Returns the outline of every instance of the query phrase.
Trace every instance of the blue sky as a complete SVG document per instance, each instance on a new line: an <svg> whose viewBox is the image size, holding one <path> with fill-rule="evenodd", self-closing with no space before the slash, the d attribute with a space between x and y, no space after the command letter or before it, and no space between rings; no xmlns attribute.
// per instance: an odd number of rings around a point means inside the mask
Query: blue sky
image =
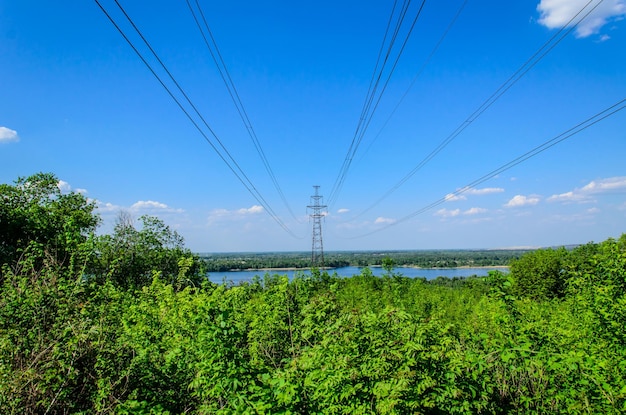
<svg viewBox="0 0 626 415"><path fill-rule="evenodd" d="M448 2L426 1L354 154L350 151L394 2L325 1L305 2L199 1L255 135L287 204L280 195L230 97L185 1L119 1L258 193L255 199L145 66L94 1L0 1L0 179L4 184L40 171L56 173L63 191L80 191L96 202L103 222L100 232L109 232L119 211L158 216L184 236L188 247L200 252L311 250L311 225L306 208L317 184L329 207L322 227L325 250L535 247L600 241L626 232L626 110L619 111L539 154L469 189L469 184L626 98L626 2L622 0L541 0L517 2L452 0ZM99 0L216 146L214 138L178 92L112 0ZM384 82L422 2L413 1L381 78ZM598 6L549 50L541 48L582 9L580 16ZM476 118L472 116L503 85L522 68L524 74ZM335 190L345 158L352 158L341 188ZM461 125L462 131L433 154Z"/></svg>

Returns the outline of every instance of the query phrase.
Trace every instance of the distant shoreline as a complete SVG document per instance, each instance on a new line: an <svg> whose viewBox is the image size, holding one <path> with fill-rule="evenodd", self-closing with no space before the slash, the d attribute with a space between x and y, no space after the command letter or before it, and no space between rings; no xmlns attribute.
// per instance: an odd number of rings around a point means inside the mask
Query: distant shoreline
<svg viewBox="0 0 626 415"><path fill-rule="evenodd" d="M394 267L394 269L404 268L423 269L463 269L474 268L478 269L497 268L507 269L510 267L504 265L482 266L476 266L468 265L453 267L423 267L411 265L404 265L402 266ZM227 272L242 272L265 271L269 272L280 271L308 271L312 269L309 267L300 268L294 267L280 267L276 268L257 268L235 269L231 269ZM345 267L321 267L317 269L330 270L349 267L360 268L381 268L381 265L355 266L350 265Z"/></svg>
<svg viewBox="0 0 626 415"><path fill-rule="evenodd" d="M309 267L300 268L294 267L280 267L276 268L255 268L235 269L231 269L227 272L237 272L241 271L241 272L264 271L306 271L312 269ZM329 270L332 269L337 269L332 267L321 267L317 269Z"/></svg>
<svg viewBox="0 0 626 415"><path fill-rule="evenodd" d="M405 266L400 266L396 268L404 268L427 269L461 269L474 268L478 269L493 268L502 268L507 269L510 267L507 265L494 265L480 266L468 265L452 267L424 267L409 265L403 265Z"/></svg>
<svg viewBox="0 0 626 415"><path fill-rule="evenodd" d="M306 270L310 270L310 268L304 268L288 267L284 267L282 268L255 268L235 269L231 269L227 272L237 272L241 271L242 272L263 271L296 271L300 270L304 271ZM329 268L324 268L327 269Z"/></svg>

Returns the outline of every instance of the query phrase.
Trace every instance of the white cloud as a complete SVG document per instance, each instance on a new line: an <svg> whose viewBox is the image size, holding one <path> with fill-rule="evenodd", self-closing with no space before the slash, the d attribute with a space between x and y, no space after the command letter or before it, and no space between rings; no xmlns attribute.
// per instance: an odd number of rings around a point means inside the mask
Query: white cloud
<svg viewBox="0 0 626 415"><path fill-rule="evenodd" d="M442 208L435 213L436 216L440 216L444 218L450 217L454 217L458 216L461 212L460 209L449 210L449 209Z"/></svg>
<svg viewBox="0 0 626 415"><path fill-rule="evenodd" d="M504 188L484 188L480 189L471 189L466 192L467 194L474 195L483 195L496 193L500 193L504 192Z"/></svg>
<svg viewBox="0 0 626 415"><path fill-rule="evenodd" d="M626 177L614 177L610 178L601 179L596 181L592 181L581 189L583 192L594 193L594 194L599 193L621 189L626 189Z"/></svg>
<svg viewBox="0 0 626 415"><path fill-rule="evenodd" d="M96 200L96 206L100 213L109 213L118 212L126 210L131 212L135 215L166 213L183 213L185 209L173 208L161 202L148 200L149 201L139 201L128 207L117 205L107 202ZM77 192L83 189L76 189Z"/></svg>
<svg viewBox="0 0 626 415"><path fill-rule="evenodd" d="M474 207L464 211L462 211L459 209L449 209L443 208L435 212L435 216L439 216L443 218L447 218L461 216L459 215L468 216L475 215L485 213L488 211L484 208Z"/></svg>
<svg viewBox="0 0 626 415"><path fill-rule="evenodd" d="M62 193L68 193L71 191L71 187L68 182L61 180L58 181L57 186Z"/></svg>
<svg viewBox="0 0 626 415"><path fill-rule="evenodd" d="M249 208L242 208L238 210L238 213L243 215L252 214L262 213L264 209L262 206L258 205L254 205Z"/></svg>
<svg viewBox="0 0 626 415"><path fill-rule="evenodd" d="M157 201L147 200L149 201L139 201L130 206L129 210L136 213L147 213L151 214L158 213L181 213L185 210L181 209L172 208L165 204Z"/></svg>
<svg viewBox="0 0 626 415"><path fill-rule="evenodd" d="M593 195L623 190L626 190L626 177L614 177L595 180L582 187L564 193L553 195L547 199L550 202L571 202L584 203L593 201Z"/></svg>
<svg viewBox="0 0 626 415"><path fill-rule="evenodd" d="M598 5L599 0L596 0L585 8L579 16L574 19L575 22L595 6L598 6L576 27L576 37L583 38L598 33L603 26L610 21L619 19L626 14L626 5L625 0L605 0ZM539 23L551 29L564 27L589 1L587 0L541 0L536 8L540 14ZM600 40L606 40L604 35Z"/></svg>
<svg viewBox="0 0 626 415"><path fill-rule="evenodd" d="M452 201L466 200L468 195L477 195L475 196L485 195L504 192L504 188L483 188L479 189L471 188L462 188L457 190L457 192L449 194L445 196L445 200L449 202Z"/></svg>
<svg viewBox="0 0 626 415"><path fill-rule="evenodd" d="M540 198L536 196L532 196L516 195L505 204L505 207L518 207L530 205L535 205L540 202Z"/></svg>
<svg viewBox="0 0 626 415"><path fill-rule="evenodd" d="M553 195L548 198L548 202L553 202L560 201L565 202L578 201L585 200L588 198L581 195L576 195L573 191L569 191L561 194Z"/></svg>
<svg viewBox="0 0 626 415"><path fill-rule="evenodd" d="M138 218L144 215L148 215L158 217L163 220L169 226L178 230L187 219L184 209L173 208L163 203L156 201L139 201L129 206L123 206L101 201L96 199L89 200L96 203L96 212L102 217L102 222L99 231L104 234L113 232L116 224L122 212L129 214L133 222ZM76 192L81 189L75 189Z"/></svg>
<svg viewBox="0 0 626 415"><path fill-rule="evenodd" d="M344 208L340 208L342 209L338 209L337 213L341 214L346 213L350 211L350 209Z"/></svg>
<svg viewBox="0 0 626 415"><path fill-rule="evenodd" d="M131 210L152 209L167 209L168 207L167 205L159 202L148 200L150 201L139 201L133 204L130 208Z"/></svg>
<svg viewBox="0 0 626 415"><path fill-rule="evenodd" d="M87 189L77 188L72 188L72 186L67 182L63 180L59 180L57 184L57 186L62 193L66 193L74 192L78 193L83 194L83 195L87 193Z"/></svg>
<svg viewBox="0 0 626 415"><path fill-rule="evenodd" d="M209 214L208 219L208 223L209 225L213 224L217 222L241 220L249 217L263 212L264 208L258 205L254 205L248 208L242 208L233 210L229 210L221 208L212 210Z"/></svg>
<svg viewBox="0 0 626 415"><path fill-rule="evenodd" d="M449 202L454 201L466 200L467 198L465 195L461 194L456 194L450 193L445 196L445 201Z"/></svg>
<svg viewBox="0 0 626 415"><path fill-rule="evenodd" d="M378 217L375 221L376 224L391 224L396 222L396 220L391 218Z"/></svg>
<svg viewBox="0 0 626 415"><path fill-rule="evenodd" d="M107 213L118 212L123 209L121 206L115 205L111 203L104 203L100 201L96 200L96 207L100 213Z"/></svg>
<svg viewBox="0 0 626 415"><path fill-rule="evenodd" d="M464 215L473 215L485 213L487 212L487 209L484 208L474 207L469 209L468 210L463 212Z"/></svg>
<svg viewBox="0 0 626 415"><path fill-rule="evenodd" d="M3 126L0 126L0 143L4 143L17 142L19 141L19 137L16 131Z"/></svg>

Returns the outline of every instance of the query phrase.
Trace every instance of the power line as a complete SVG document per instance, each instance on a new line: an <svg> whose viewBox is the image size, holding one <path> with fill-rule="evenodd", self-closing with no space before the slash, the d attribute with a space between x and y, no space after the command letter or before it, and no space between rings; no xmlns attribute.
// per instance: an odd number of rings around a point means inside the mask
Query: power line
<svg viewBox="0 0 626 415"><path fill-rule="evenodd" d="M390 24L395 13L396 1L394 5L379 54L372 78L370 85L356 130L339 173L331 190L329 201L330 205L334 204L343 186L353 159L363 138L393 74L425 4L425 0L422 1L400 48L378 96L377 91L390 56L411 2L412 1L408 0L404 4L401 10L383 62L378 70L381 54L389 32Z"/></svg>
<svg viewBox="0 0 626 415"><path fill-rule="evenodd" d="M397 0L395 0L388 20L383 39L380 46L376 62L368 88L365 100L354 135L347 153L342 165L338 176L331 190L331 196L328 200L332 200L332 196L335 192L338 184L339 179L346 168L349 156L352 152L358 132L365 117L366 113L368 98L373 92L374 84L376 80L376 75L378 71L385 45L387 41L387 37L390 32L390 28L394 17L397 4Z"/></svg>
<svg viewBox="0 0 626 415"><path fill-rule="evenodd" d="M372 111L370 111L364 126L359 133L359 137L357 145L351 157L350 162L356 153L357 149L361 142L370 124L374 114L379 105L383 95L388 85L392 75L395 70L401 55L402 54L410 36L420 15L425 4L425 1L422 1L421 5L413 21L409 32L405 38L400 51L397 56L383 86L381 93L378 96L376 102Z"/></svg>
<svg viewBox="0 0 626 415"><path fill-rule="evenodd" d="M626 108L626 97L612 105L590 117L551 139L546 141L514 159L462 187L431 203L403 217L395 222L365 234L347 239L356 239L374 234L406 221L412 218L444 203L454 197L466 192L471 189L529 159L543 152L569 138L579 133Z"/></svg>
<svg viewBox="0 0 626 415"><path fill-rule="evenodd" d="M246 189L279 225L288 233L293 237L298 238L284 223L276 214L228 151L214 131L209 125L188 96L170 72L130 17L119 3L118 0L114 0L120 10L134 29L173 83L220 146L230 161L219 150L198 123L165 83L113 18L102 5L99 0L94 0L101 10L153 75L191 122L231 171L243 185Z"/></svg>
<svg viewBox="0 0 626 415"><path fill-rule="evenodd" d="M385 91L402 53L425 4L425 0L423 1L403 42L400 50L394 62L376 102L372 110L372 104L374 100L386 65L388 61L394 45L410 4L410 0L405 2L402 9L384 59L377 76L376 75L381 53L388 33L385 34L375 69L372 78L375 82L370 81L370 86L355 133L339 174L334 185L329 199L331 204L334 204L343 186L353 159L359 147L365 133ZM395 2L390 19L390 22L395 10ZM387 32L390 25L388 23Z"/></svg>
<svg viewBox="0 0 626 415"><path fill-rule="evenodd" d="M360 160L362 160L369 151L373 144L379 137L404 100L406 98L425 68L430 62L436 53L461 14L467 4L468 0L464 0L463 2L442 34L438 41L413 78L409 86L387 118L380 129L361 156Z"/></svg>
<svg viewBox="0 0 626 415"><path fill-rule="evenodd" d="M225 85L231 98L260 158L278 193L289 212L294 219L299 221L293 212L281 188L262 147L238 92L228 70L201 6L198 0L195 0L195 4L203 24L201 24L197 14L189 0L185 0L192 15L197 27ZM205 29L208 36L205 33Z"/></svg>
<svg viewBox="0 0 626 415"><path fill-rule="evenodd" d="M477 119L542 59L568 35L592 12L601 4L603 0L601 0L580 18L573 26L569 25L595 0L591 0L581 9L560 29L533 54L471 114L460 124L423 159L410 171L385 193L371 205L352 218L353 220L363 215L371 210L403 185L431 160L437 155L449 144L455 139L470 125ZM554 40L561 35L555 42Z"/></svg>

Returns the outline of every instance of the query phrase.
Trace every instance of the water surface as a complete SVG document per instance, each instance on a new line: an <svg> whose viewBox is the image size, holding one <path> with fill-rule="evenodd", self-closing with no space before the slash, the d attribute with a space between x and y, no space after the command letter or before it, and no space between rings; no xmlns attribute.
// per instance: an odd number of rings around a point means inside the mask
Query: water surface
<svg viewBox="0 0 626 415"><path fill-rule="evenodd" d="M394 268L393 272L410 278L423 277L429 280L434 279L440 276L451 278L457 277L482 276L486 276L490 270L499 270L504 272L508 272L508 268L504 267L482 267L470 268L466 267L458 268L423 268L400 267ZM235 271L213 272L209 273L209 279L213 282L220 283L224 281L236 283L250 281L256 276L262 277L267 273L271 274L286 275L291 279L296 275L310 275L309 270L274 270L268 271L257 270L253 271ZM340 277L348 277L360 274L364 267L349 266L327 270L329 274L337 273ZM381 267L369 267L373 275L381 276L387 272Z"/></svg>

